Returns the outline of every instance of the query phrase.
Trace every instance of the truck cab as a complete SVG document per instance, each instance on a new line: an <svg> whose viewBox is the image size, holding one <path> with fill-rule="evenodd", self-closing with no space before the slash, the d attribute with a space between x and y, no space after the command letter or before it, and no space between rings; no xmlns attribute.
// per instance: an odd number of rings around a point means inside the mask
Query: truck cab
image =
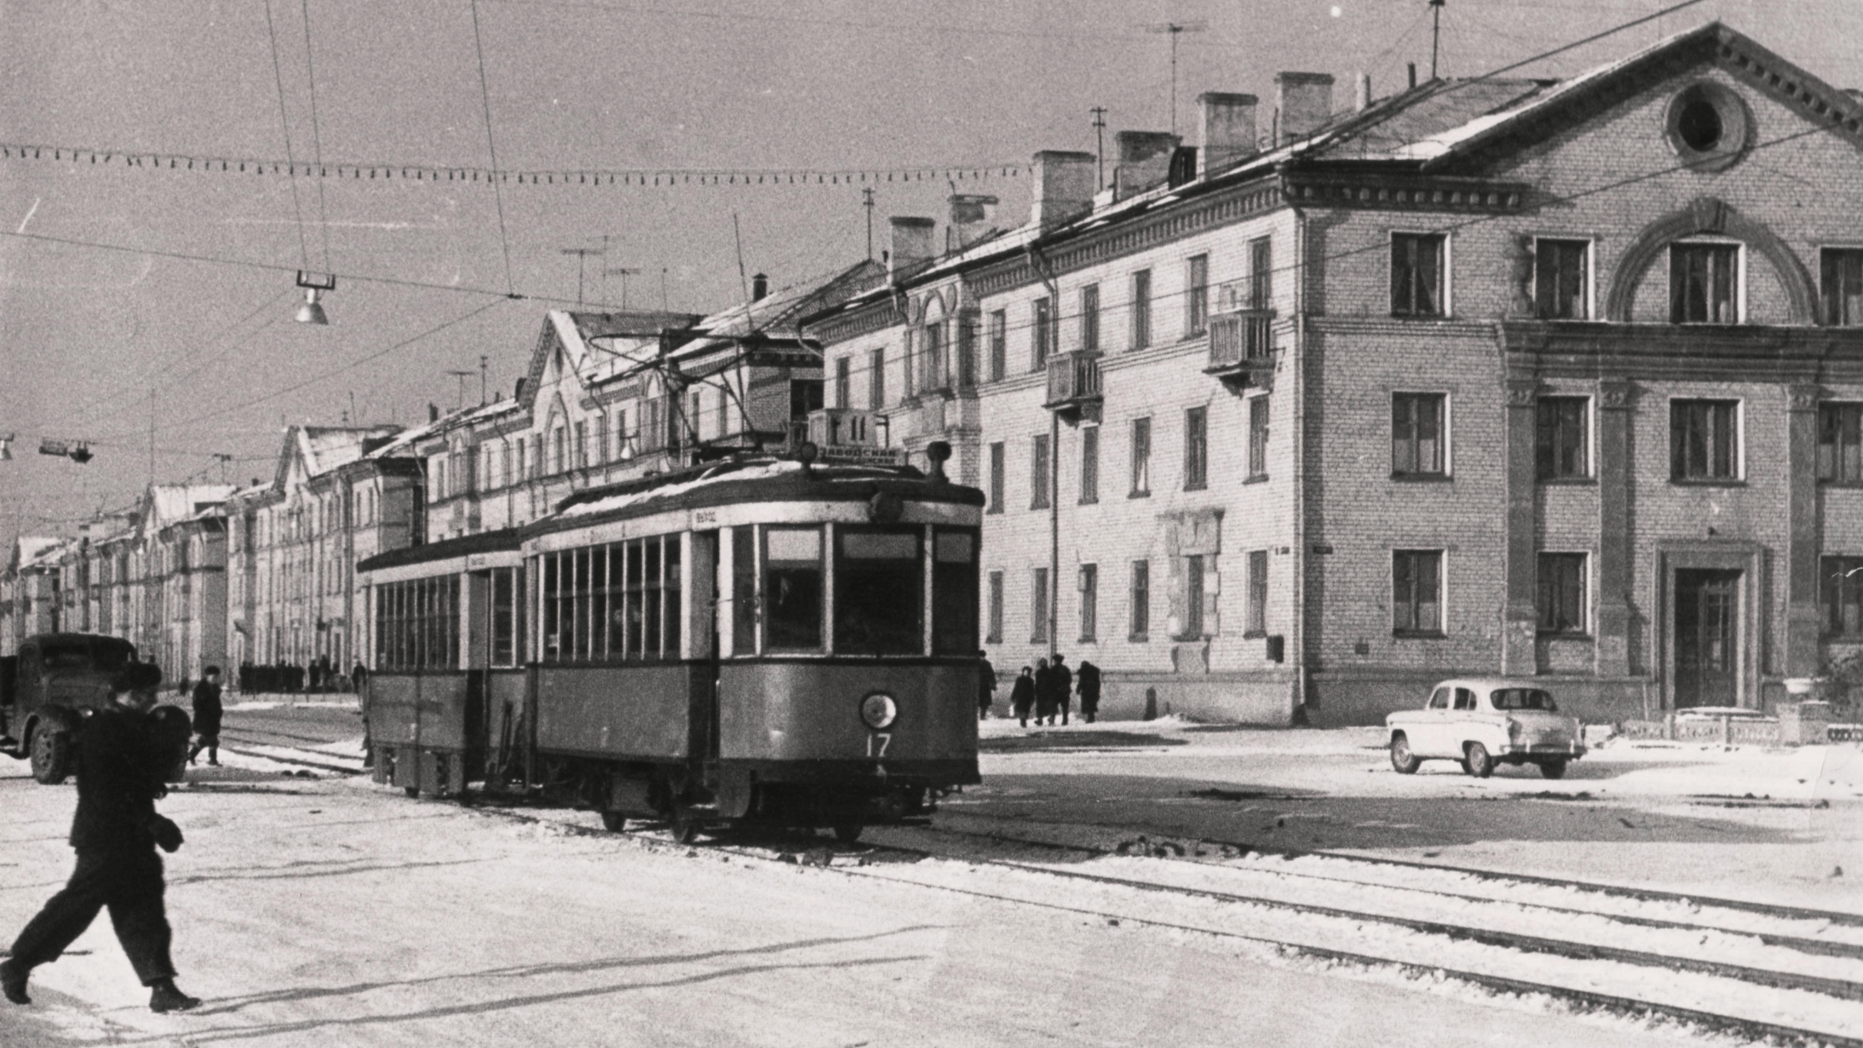
<svg viewBox="0 0 1863 1048"><path fill-rule="evenodd" d="M58 633L30 636L20 646L19 654L0 661L0 749L16 758L30 758L34 779L43 784L59 784L70 774L72 751L81 716L89 710L110 702L110 683L115 674L138 657L135 645L119 638L81 633Z"/></svg>

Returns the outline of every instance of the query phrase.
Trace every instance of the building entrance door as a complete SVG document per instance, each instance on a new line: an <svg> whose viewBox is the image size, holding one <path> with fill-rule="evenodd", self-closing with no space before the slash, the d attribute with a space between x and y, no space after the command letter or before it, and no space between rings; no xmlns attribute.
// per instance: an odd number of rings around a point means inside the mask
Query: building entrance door
<svg viewBox="0 0 1863 1048"><path fill-rule="evenodd" d="M1674 651L1675 655L1675 705L1679 708L1703 706L1734 706L1738 704L1738 588L1742 573L1737 570L1678 570L1675 575Z"/></svg>

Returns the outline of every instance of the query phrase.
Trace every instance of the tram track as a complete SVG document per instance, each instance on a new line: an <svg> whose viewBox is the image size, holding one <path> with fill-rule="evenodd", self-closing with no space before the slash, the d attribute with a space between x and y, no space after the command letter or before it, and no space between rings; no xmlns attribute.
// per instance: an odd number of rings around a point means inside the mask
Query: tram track
<svg viewBox="0 0 1863 1048"><path fill-rule="evenodd" d="M1791 1021L1792 1011L1814 1014L1836 1001L1849 1010L1863 997L1863 981L1697 958L1684 952L1635 949L1546 935L1531 935L1482 925L1307 903L1176 883L1163 871L1188 864L1164 861L1140 877L1060 868L1050 862L991 857L952 844L954 838L973 845L988 835L942 833L937 825L909 831L943 837L944 845L894 842L892 829L877 830L882 840L856 847L796 842L776 846L715 840L688 847L652 826L620 830L619 835L653 848L696 849L763 862L802 862L845 877L875 879L1127 924L1201 934L1252 945L1282 956L1398 974L1405 979L1452 980L1506 995L1544 995L1573 1006L1634 1018L1660 1016L1701 1029L1774 1043L1863 1047L1863 1035L1808 1021ZM1022 891L956 885L909 872L925 859L990 869L1015 878ZM990 837L999 844L1035 849L1056 861L1118 860L1116 851L1000 836ZM481 800L474 809L510 818L550 823L582 836L617 836L576 820ZM1648 981L1653 968L1694 983L1680 992L1621 992L1620 987ZM1591 910L1539 906L1569 919L1611 919L1613 915ZM1056 896L1078 894L1081 888L1100 895L1100 906L1056 901ZM1717 933L1715 926L1666 921L1664 930ZM1207 919L1174 919L1171 911L1187 905L1205 910ZM1842 948L1833 953L1810 948L1801 952L1854 960L1855 952ZM1792 936L1775 936L1771 948L1795 949ZM1350 944L1370 927L1379 931L1369 943ZM1452 963L1473 950L1482 964ZM1799 918L1823 911L1781 907ZM1536 969L1556 962L1563 970L1545 976ZM1055 882L1076 887L1055 893ZM1125 864L1147 866L1151 857Z"/></svg>

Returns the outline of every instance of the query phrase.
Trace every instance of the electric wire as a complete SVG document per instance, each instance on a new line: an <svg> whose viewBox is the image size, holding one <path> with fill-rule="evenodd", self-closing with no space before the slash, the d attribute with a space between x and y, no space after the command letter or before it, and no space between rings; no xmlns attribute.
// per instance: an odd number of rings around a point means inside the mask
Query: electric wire
<svg viewBox="0 0 1863 1048"><path fill-rule="evenodd" d="M277 36L271 6L271 0L264 0L264 7L270 44L280 118L288 167L294 173L289 183L295 214L303 268L310 269L307 241L304 230L304 218L295 174L296 166L291 142L289 120L285 104L285 97Z"/></svg>
<svg viewBox="0 0 1863 1048"><path fill-rule="evenodd" d="M322 165L320 123L318 110L314 58L308 0L301 0L307 65L310 111L313 135L313 159L320 169ZM320 178L316 182L324 268L328 273L330 262L329 227L325 202L324 180Z"/></svg>
<svg viewBox="0 0 1863 1048"><path fill-rule="evenodd" d="M483 112L491 169L495 176L498 166L492 119L489 102L489 88L486 74L478 8L478 0L471 0L470 4ZM499 180L493 179L492 184L503 252L507 291L513 290L509 243L502 203L502 196Z"/></svg>

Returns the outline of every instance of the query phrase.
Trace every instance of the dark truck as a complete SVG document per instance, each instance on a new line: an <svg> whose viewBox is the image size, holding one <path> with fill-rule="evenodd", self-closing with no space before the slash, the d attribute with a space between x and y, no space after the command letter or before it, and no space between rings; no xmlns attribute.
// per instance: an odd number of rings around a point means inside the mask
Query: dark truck
<svg viewBox="0 0 1863 1048"><path fill-rule="evenodd" d="M91 710L111 702L110 683L115 674L138 656L132 643L115 637L77 633L55 633L30 636L21 644L18 656L0 657L0 750L15 758L29 758L34 779L41 784L57 785L70 775L82 718Z"/></svg>

